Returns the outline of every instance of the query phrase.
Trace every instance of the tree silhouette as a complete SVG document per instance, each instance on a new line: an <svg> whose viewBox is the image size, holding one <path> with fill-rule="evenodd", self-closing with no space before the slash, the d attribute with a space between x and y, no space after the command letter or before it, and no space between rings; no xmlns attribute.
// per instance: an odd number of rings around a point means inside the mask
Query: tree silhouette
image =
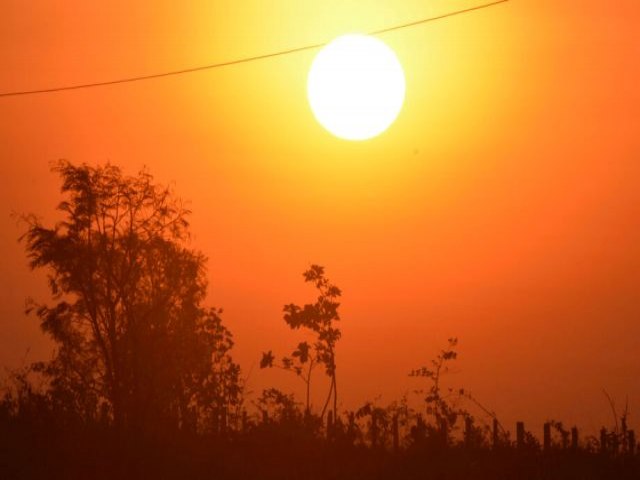
<svg viewBox="0 0 640 480"><path fill-rule="evenodd" d="M467 416L468 412L457 405L457 401L465 395L464 389L442 388L441 381L442 375L449 371L448 363L458 358L456 349L458 342L457 338L449 338L448 343L448 348L442 350L431 362L431 367L422 367L411 371L409 376L425 378L429 383L425 398L426 414L434 418L435 426L431 429L447 444L451 430L455 427L457 420L460 416Z"/></svg>
<svg viewBox="0 0 640 480"><path fill-rule="evenodd" d="M318 291L318 296L315 303L299 306L295 304L284 305L284 320L290 328L296 330L302 328L312 332L316 337L312 347L306 342L300 343L290 357L284 357L281 364L274 364L275 358L271 351L264 353L261 362L261 368L277 366L294 372L305 381L307 388L307 411L309 411L309 400L312 368L317 364L324 365L326 375L330 377L331 382L328 394L320 415L322 419L332 398L333 398L333 411L337 416L337 400L338 402L335 351L336 344L342 334L335 324L340 318L338 310L340 304L338 300L342 292L326 278L323 266L313 265L303 273L305 282L312 283Z"/></svg>
<svg viewBox="0 0 640 480"><path fill-rule="evenodd" d="M311 412L310 400L312 373L317 363L314 357L311 353L311 348L308 342L300 342L297 347L290 356L282 357L281 361L278 363L272 351L264 352L260 364L260 368L269 368L276 367L293 373L304 382L306 388L305 395L305 412L308 416Z"/></svg>
<svg viewBox="0 0 640 480"><path fill-rule="evenodd" d="M219 310L203 308L202 303L206 294L205 256L185 245L189 236L188 211L169 188L155 184L151 175L144 170L134 176L125 176L117 166L109 165L95 167L60 161L51 169L61 177L64 200L57 206L64 219L50 228L33 216L26 217L28 228L23 237L32 269L46 269L54 305L30 303L41 322L41 327L56 343L53 361L36 366L49 380L51 395L68 409L84 416L106 415L119 430L157 432L168 429L202 427L203 421L240 402L239 369L228 353L233 344L230 333L222 323Z"/></svg>

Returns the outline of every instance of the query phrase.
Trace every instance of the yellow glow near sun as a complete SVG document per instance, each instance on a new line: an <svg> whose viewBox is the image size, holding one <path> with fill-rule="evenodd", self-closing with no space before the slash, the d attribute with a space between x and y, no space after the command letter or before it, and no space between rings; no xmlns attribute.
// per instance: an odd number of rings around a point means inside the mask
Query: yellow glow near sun
<svg viewBox="0 0 640 480"><path fill-rule="evenodd" d="M381 134L395 121L402 107L405 96L405 78L401 64L392 49L379 39L367 35L349 34L337 38L322 49L315 58L310 70L308 80L308 96L312 111L321 125L337 137L349 140L365 140Z"/></svg>

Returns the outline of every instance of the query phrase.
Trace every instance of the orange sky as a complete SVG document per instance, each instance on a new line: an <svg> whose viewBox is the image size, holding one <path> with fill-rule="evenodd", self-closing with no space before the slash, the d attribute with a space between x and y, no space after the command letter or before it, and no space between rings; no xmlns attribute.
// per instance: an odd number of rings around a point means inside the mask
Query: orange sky
<svg viewBox="0 0 640 480"><path fill-rule="evenodd" d="M146 164L161 182L174 182L178 193L192 202L194 245L210 257L211 302L225 308L225 318L237 339L236 357L251 375L250 386L255 392L267 384L290 387L287 376L257 370L261 350L287 353L300 337L288 332L280 316L282 304L311 298L300 274L311 262L325 264L330 278L344 290L343 335L337 359L345 407L382 395L383 403L416 386L405 373L427 362L450 335L460 337L461 360L451 382L468 388L509 423L519 417L536 425L551 417L593 429L610 418L601 388L640 411L640 191L636 184L640 178L640 35L640 6L636 0L600 1L514 0L499 7L383 36L404 65L408 97L398 120L386 134L367 142L351 143L333 138L317 124L306 102L305 83L313 52L180 77L85 91L0 99L0 365L18 366L30 346L29 360L42 357L49 350L35 319L22 316L25 296L47 299L43 276L29 273L12 212L36 212L53 222L59 184L48 171L48 161L59 158L95 163L110 160L131 172ZM375 29L478 4L471 1L326 0L322 2L279 1L107 2L4 1L0 38L0 91L35 88L145 74L219 61L328 40L342 33Z"/></svg>

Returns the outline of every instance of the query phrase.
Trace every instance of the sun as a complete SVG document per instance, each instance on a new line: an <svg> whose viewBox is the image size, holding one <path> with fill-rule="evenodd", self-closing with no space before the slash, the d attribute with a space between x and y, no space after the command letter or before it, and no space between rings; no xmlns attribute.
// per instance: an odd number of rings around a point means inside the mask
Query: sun
<svg viewBox="0 0 640 480"><path fill-rule="evenodd" d="M321 125L334 135L343 139L356 141L370 139L386 131L395 120L400 112L405 98L405 79L403 69L394 51L379 39L371 36L358 34L350 34L338 37L323 48L314 59L308 77L308 98L312 111Z"/></svg>

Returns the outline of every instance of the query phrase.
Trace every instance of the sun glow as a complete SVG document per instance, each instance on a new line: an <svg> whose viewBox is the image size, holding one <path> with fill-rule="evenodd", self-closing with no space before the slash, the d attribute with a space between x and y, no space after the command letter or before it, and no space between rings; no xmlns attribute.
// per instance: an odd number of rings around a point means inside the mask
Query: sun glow
<svg viewBox="0 0 640 480"><path fill-rule="evenodd" d="M405 78L401 64L392 49L379 39L366 35L348 34L337 38L322 49L315 58L310 70L308 80L308 96L312 111L321 125L337 137L349 140L365 140L376 136L387 130L400 113L405 97Z"/></svg>

